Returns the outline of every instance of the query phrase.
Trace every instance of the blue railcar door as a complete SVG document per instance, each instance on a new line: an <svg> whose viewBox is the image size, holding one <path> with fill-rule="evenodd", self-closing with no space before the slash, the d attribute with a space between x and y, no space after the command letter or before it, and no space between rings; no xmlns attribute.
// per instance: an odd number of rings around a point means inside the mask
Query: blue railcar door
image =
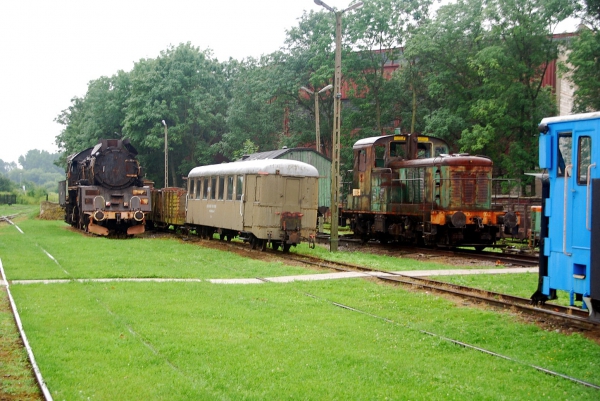
<svg viewBox="0 0 600 401"><path fill-rule="evenodd" d="M590 180L597 177L600 170L596 168L592 161L598 159L597 148L600 143L599 119L560 122L554 126L557 149L556 158L551 174L554 179L551 185L551 200L549 217L550 231L549 273L550 279L549 287L570 292L572 304L574 294L590 294L590 257L591 221L591 191Z"/></svg>

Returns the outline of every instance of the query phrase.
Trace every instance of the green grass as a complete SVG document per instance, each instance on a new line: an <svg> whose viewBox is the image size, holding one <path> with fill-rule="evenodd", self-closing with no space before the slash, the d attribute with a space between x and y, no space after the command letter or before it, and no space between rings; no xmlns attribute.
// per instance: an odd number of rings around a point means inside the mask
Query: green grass
<svg viewBox="0 0 600 401"><path fill-rule="evenodd" d="M318 272L277 262L268 263L241 257L231 252L224 252L203 247L197 243L185 243L174 237L163 239L135 238L120 240L83 235L68 229L65 223L58 221L45 221L28 219L18 223L25 236L11 226L0 226L0 250L7 275L11 280L32 279L99 278L129 278L133 277L148 278L160 277L177 278L229 278L264 277L287 275L309 274ZM55 262L47 256L46 252L53 256Z"/></svg>
<svg viewBox="0 0 600 401"><path fill-rule="evenodd" d="M29 336L48 385L56 399L373 399L499 399L538 399L545 398L594 399L599 392L536 371L526 365L491 357L418 332L425 329L504 354L525 363L535 364L586 380L600 382L600 347L578 336L567 337L517 323L509 316L474 309L458 308L448 301L422 293L415 293L362 280L343 280L334 282L246 285L217 285L206 283L133 283L37 285L12 286ZM391 323L334 306L328 300L339 302L397 322Z"/></svg>
<svg viewBox="0 0 600 401"><path fill-rule="evenodd" d="M151 400L225 399L232 400L300 399L305 400L344 399L494 399L598 399L600 392L535 370L527 365L533 364L600 385L600 346L578 335L568 336L520 323L509 314L459 306L443 298L422 292L414 292L368 280L356 279L279 284L229 285L200 282L176 283L120 282L11 285L11 289L41 370L54 399ZM24 234L9 226L0 224L0 257L9 278L179 277L186 278L262 277L315 272L276 263L259 262L174 239L144 239L114 240L84 236L66 229L65 223L25 219L18 223ZM358 254L332 253L320 248L315 251L358 264L365 262L399 271L399 264L423 270L428 263ZM441 335L506 355L516 361L505 360L452 344ZM333 301L368 313L360 313L336 306ZM503 281L506 276L494 275L487 280ZM43 251L49 252L59 263L52 261Z"/></svg>

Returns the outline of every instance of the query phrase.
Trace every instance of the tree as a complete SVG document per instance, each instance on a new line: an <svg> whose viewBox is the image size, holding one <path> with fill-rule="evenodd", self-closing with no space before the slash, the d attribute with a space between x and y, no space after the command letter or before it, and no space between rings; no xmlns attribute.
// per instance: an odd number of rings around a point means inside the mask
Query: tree
<svg viewBox="0 0 600 401"><path fill-rule="evenodd" d="M164 50L157 59L145 59L136 63L131 73L131 91L127 100L123 131L132 141L140 152L140 157L149 177L158 182L162 181L159 177L163 176L164 128L161 121L165 121L168 127L169 167L170 182L177 186L180 182L179 177L186 174L196 165L213 163L219 159L211 145L218 143L225 131L225 123L229 95L226 89L223 66L211 57L211 51L202 51L188 43Z"/></svg>
<svg viewBox="0 0 600 401"><path fill-rule="evenodd" d="M558 46L549 29L572 13L573 5L570 0L538 1L497 0L484 2L480 0L461 0L457 3L441 7L435 20L420 29L418 34L407 45L406 52L409 58L418 61L418 68L427 88L425 132L447 139L458 150L488 155L495 161L498 175L519 176L537 166L537 154L528 150L536 148L536 127L542 117L555 114L555 106L550 91L542 86L545 69L558 56Z"/></svg>
<svg viewBox="0 0 600 401"><path fill-rule="evenodd" d="M55 165L56 159L57 161L61 154L51 154L44 150L33 149L28 151L25 156L20 156L18 160L20 165L22 166L24 170L30 170L37 169L51 173L64 173L64 170Z"/></svg>
<svg viewBox="0 0 600 401"><path fill-rule="evenodd" d="M3 174L0 174L0 191L4 192L8 192L12 191L15 187L15 184L7 177Z"/></svg>
<svg viewBox="0 0 600 401"><path fill-rule="evenodd" d="M56 143L60 149L66 150L58 164L66 166L66 156L93 146L101 139L122 138L126 103L131 87L129 73L119 71L111 77L101 77L88 83L88 90L83 98L74 97L71 101L71 106L61 112L55 120L66 127L56 138Z"/></svg>
<svg viewBox="0 0 600 401"><path fill-rule="evenodd" d="M346 113L350 128L362 128L366 135L383 135L385 127L398 117L398 110L391 97L394 85L390 85L388 73L386 67L392 63L404 63L402 47L409 38L411 33L425 18L432 2L428 0L417 2L409 0L372 0L364 2L364 7L344 18L348 27L347 39L355 51L350 52L344 63L348 65L347 82L351 82L350 91L353 112Z"/></svg>

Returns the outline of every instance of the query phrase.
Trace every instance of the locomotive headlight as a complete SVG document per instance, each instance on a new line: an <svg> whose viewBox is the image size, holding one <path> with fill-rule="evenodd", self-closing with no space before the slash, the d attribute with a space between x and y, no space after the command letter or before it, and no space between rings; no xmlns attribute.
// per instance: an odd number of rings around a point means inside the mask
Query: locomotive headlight
<svg viewBox="0 0 600 401"><path fill-rule="evenodd" d="M134 219L139 222L143 220L144 218L144 213L140 211L136 211L134 214Z"/></svg>
<svg viewBox="0 0 600 401"><path fill-rule="evenodd" d="M97 221L103 221L106 217L106 216L103 211L99 210L98 209L95 213L94 211L94 219Z"/></svg>

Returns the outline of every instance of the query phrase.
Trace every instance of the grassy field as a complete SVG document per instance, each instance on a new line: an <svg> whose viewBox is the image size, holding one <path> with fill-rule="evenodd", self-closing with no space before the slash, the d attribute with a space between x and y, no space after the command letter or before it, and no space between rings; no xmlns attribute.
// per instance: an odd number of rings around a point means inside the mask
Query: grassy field
<svg viewBox="0 0 600 401"><path fill-rule="evenodd" d="M422 292L413 292L369 280L355 279L281 284L237 285L213 284L206 282L72 282L61 284L14 284L10 287L44 378L55 399L137 400L142 399L186 400L193 399L255 400L278 399L322 400L327 399L511 399L599 399L600 392L538 371L528 365L532 364L600 385L600 346L577 335L547 332L507 314L459 306L448 300ZM5 224L0 225L0 258L9 279L137 277L218 278L259 277L316 273L299 267L254 260L173 239L151 239L113 240L85 236L67 229L62 222L28 219L17 221L24 234ZM393 258L346 255L343 260L362 263L352 258L368 258L368 263L389 266L395 270L425 268L416 262L387 260ZM450 343L444 336L513 358L506 360ZM512 291L510 281L501 286Z"/></svg>

